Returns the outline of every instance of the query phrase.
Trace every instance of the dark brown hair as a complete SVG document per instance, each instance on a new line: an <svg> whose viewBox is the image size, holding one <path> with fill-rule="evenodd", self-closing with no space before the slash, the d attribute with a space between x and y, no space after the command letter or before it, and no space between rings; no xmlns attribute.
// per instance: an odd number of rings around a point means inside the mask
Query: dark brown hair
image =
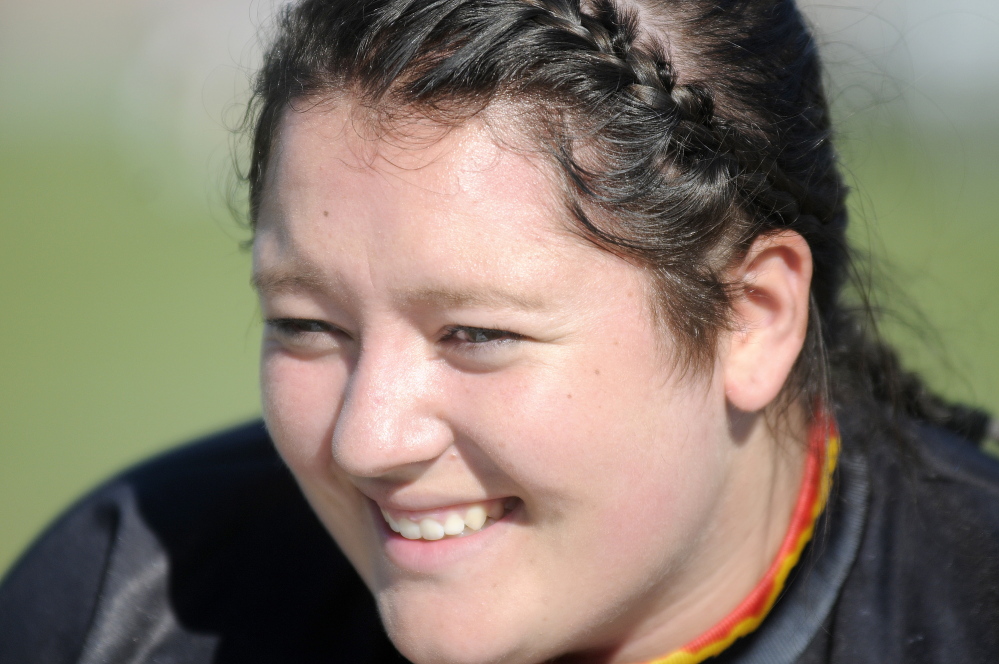
<svg viewBox="0 0 999 664"><path fill-rule="evenodd" d="M869 405L878 413L906 412L941 421L961 415L928 393L915 377L900 370L893 351L879 341L864 297L847 299L845 286L853 270L846 240L846 191L838 170L816 44L793 0L451 0L304 0L284 10L257 80L248 118L253 132L253 150L248 174L251 224L259 208L268 161L281 116L296 101L318 101L346 93L377 114L419 113L451 127L503 100L523 110L520 132L548 157L562 183L566 207L581 235L647 269L657 287L657 310L675 337L687 366L702 366L712 357L718 332L729 324L734 285L724 282L724 271L762 234L792 229L806 239L815 260L807 341L784 392L785 402Z"/></svg>

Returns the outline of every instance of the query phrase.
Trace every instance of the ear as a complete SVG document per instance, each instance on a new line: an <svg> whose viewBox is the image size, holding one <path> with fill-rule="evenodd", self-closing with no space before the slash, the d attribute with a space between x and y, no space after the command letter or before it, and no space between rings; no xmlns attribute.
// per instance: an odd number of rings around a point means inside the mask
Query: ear
<svg viewBox="0 0 999 664"><path fill-rule="evenodd" d="M784 231L758 237L742 261L729 272L729 279L736 287L733 304L734 314L734 329L724 334L720 351L726 398L731 405L744 412L760 411L773 401L780 392L803 346L809 317L810 285L812 273L812 257L807 242L796 232Z"/></svg>

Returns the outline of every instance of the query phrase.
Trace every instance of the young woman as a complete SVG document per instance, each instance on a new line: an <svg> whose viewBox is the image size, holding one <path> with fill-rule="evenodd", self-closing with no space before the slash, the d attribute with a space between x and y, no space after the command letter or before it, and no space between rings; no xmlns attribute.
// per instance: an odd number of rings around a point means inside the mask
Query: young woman
<svg viewBox="0 0 999 664"><path fill-rule="evenodd" d="M0 661L379 662L405 657L414 662L815 662L986 661L999 650L999 467L966 440L983 437L987 418L941 404L901 371L844 294L850 268L844 202L815 47L793 3L779 0L657 2L634 0L305 0L285 11L257 82L251 113L254 145L249 180L256 288L267 324L261 357L265 421L188 448L133 471L89 497L37 544L0 591Z"/></svg>

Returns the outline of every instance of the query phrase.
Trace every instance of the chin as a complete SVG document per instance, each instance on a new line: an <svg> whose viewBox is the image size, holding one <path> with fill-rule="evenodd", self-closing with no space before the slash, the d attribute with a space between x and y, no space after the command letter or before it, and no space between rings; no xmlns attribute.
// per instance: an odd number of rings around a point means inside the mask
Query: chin
<svg viewBox="0 0 999 664"><path fill-rule="evenodd" d="M392 600L379 598L379 608L387 633L398 650L414 664L526 664L546 660L533 648L523 648L523 640L518 644L516 626L504 625L503 619L492 612L461 611L460 607L447 607L437 596L436 608L423 610L422 606L401 606L397 598Z"/></svg>
<svg viewBox="0 0 999 664"><path fill-rule="evenodd" d="M497 642L496 635L480 628L472 634L466 634L456 638L449 638L427 634L425 630L389 630L389 635L396 647L407 659L415 664L518 664L538 661L526 657L525 653L506 646L511 644Z"/></svg>
<svg viewBox="0 0 999 664"><path fill-rule="evenodd" d="M518 664L527 662L526 658L516 656L499 648L483 647L482 643L472 643L470 639L457 643L427 637L427 635L412 635L411 639L403 637L399 641L394 634L390 633L390 637L397 648L412 664Z"/></svg>

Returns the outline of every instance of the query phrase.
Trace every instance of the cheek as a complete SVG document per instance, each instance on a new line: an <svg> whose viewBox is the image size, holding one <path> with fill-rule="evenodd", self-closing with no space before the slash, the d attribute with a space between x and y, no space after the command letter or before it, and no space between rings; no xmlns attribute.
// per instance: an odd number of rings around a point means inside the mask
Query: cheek
<svg viewBox="0 0 999 664"><path fill-rule="evenodd" d="M345 476L338 474L332 461L332 433L342 401L346 375L343 363L338 361L301 361L279 353L268 354L265 350L261 364L261 387L265 421L279 453L294 475L306 498L319 518L368 584L375 576L370 553L375 545L371 516L360 494Z"/></svg>
<svg viewBox="0 0 999 664"><path fill-rule="evenodd" d="M265 421L281 455L301 482L306 476L327 474L330 468L332 432L342 401L345 378L342 363L335 361L302 361L281 353L264 351L261 362L261 391Z"/></svg>
<svg viewBox="0 0 999 664"><path fill-rule="evenodd" d="M511 492L524 499L529 538L525 540L515 570L504 570L506 582L541 605L572 605L582 607L557 619L568 632L580 635L599 628L607 619L670 589L684 578L718 509L728 467L713 389L667 384L640 362L626 362L618 355L599 364L580 360L557 365L575 369L500 378L478 377L450 402L460 405L461 426L490 459L490 465L515 484Z"/></svg>
<svg viewBox="0 0 999 664"><path fill-rule="evenodd" d="M724 478L724 402L710 386L677 384L649 366L647 353L635 358L623 352L610 358L605 355L576 356L553 363L555 368L544 372L532 369L501 376L470 376L449 401L458 411L459 425L500 470L520 485L528 499L544 499L546 505L564 505L565 512L594 514L596 518L612 518L623 522L649 523L657 519L682 520L695 504L707 500Z"/></svg>

